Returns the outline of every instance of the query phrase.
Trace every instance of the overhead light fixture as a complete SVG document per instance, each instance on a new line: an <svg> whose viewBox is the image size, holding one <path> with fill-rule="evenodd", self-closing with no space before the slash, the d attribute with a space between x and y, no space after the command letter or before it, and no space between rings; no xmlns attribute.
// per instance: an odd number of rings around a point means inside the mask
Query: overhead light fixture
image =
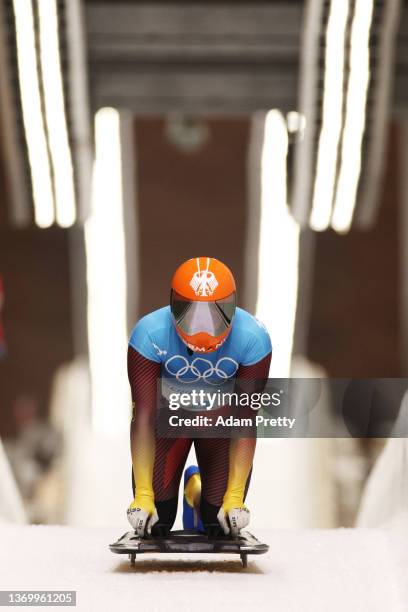
<svg viewBox="0 0 408 612"><path fill-rule="evenodd" d="M88 331L92 397L92 422L94 431L100 434L110 435L122 432L129 425L130 399L126 362L127 348L127 292L124 221L122 181L122 163L120 129L120 113L112 108L103 108L97 112L95 119L95 158L93 176L92 205L91 213L85 225L85 237L87 268L88 306Z"/></svg>
<svg viewBox="0 0 408 612"><path fill-rule="evenodd" d="M269 330L275 351L270 372L276 377L289 377L293 342L298 285L299 226L291 215L287 205L287 166L288 134L285 119L279 110L271 110L266 115L264 127L264 135L261 165L261 206L258 254L258 291L256 307L256 315Z"/></svg>
<svg viewBox="0 0 408 612"><path fill-rule="evenodd" d="M76 210L73 167L69 142L65 109L58 34L58 17L56 0L37 0L37 5L39 20L40 57L45 111L48 137L54 180L56 208L56 222L63 227L68 227L73 225L76 219Z"/></svg>
<svg viewBox="0 0 408 612"><path fill-rule="evenodd" d="M345 49L345 37L349 6L348 0L331 1L326 33L323 104L322 126L320 134L317 159L316 173L310 222L312 229L319 231L325 230L329 226L331 215L335 182L337 171L338 150L342 126L343 104L343 84Z"/></svg>
<svg viewBox="0 0 408 612"><path fill-rule="evenodd" d="M166 117L165 128L165 133L168 140L180 151L187 154L194 154L201 151L210 138L210 130L208 124L199 118L177 113L173 113Z"/></svg>
<svg viewBox="0 0 408 612"><path fill-rule="evenodd" d="M350 228L352 221L356 203L361 166L362 141L365 127L367 95L370 76L370 64L369 39L373 13L373 0L355 0L355 10L351 28L350 53L350 70L348 80L346 103L346 110L341 152L341 162L337 185L337 189L331 223L332 227L340 233L346 233Z"/></svg>
<svg viewBox="0 0 408 612"><path fill-rule="evenodd" d="M33 12L31 0L13 0L16 34L18 72L25 136L27 145L33 194L35 223L40 227L45 228L51 226L55 220L54 207L54 198L45 126L42 114L40 90L37 62Z"/></svg>
<svg viewBox="0 0 408 612"><path fill-rule="evenodd" d="M296 111L289 111L286 115L287 130L292 142L298 142L302 141L306 127L306 118L303 113Z"/></svg>

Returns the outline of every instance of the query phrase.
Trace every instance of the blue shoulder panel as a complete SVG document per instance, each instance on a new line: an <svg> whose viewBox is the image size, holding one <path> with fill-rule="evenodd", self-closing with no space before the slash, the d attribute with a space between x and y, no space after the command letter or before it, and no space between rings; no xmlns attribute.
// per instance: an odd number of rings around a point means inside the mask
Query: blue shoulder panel
<svg viewBox="0 0 408 612"><path fill-rule="evenodd" d="M241 356L240 363L245 366L253 365L262 359L272 351L272 347L270 337L265 325L252 315L243 309L237 308L236 314L231 333L231 341L239 343Z"/></svg>
<svg viewBox="0 0 408 612"><path fill-rule="evenodd" d="M132 331L129 341L129 345L131 346L143 356L148 359L156 362L161 363L167 352L162 346L166 346L169 329L171 323L169 306L154 311L146 315L140 319Z"/></svg>

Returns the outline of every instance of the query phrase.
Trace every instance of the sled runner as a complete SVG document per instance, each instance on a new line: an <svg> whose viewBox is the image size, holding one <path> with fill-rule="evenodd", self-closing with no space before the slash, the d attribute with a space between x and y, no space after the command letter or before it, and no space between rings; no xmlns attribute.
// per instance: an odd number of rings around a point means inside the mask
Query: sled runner
<svg viewBox="0 0 408 612"><path fill-rule="evenodd" d="M147 553L190 553L239 554L243 567L247 567L247 556L263 554L269 550L269 546L256 539L253 535L246 531L242 532L237 538L210 538L206 534L191 530L172 531L167 537L151 537L141 538L133 532L127 532L115 543L109 546L111 551L118 554L128 554L130 562L134 565L137 555Z"/></svg>

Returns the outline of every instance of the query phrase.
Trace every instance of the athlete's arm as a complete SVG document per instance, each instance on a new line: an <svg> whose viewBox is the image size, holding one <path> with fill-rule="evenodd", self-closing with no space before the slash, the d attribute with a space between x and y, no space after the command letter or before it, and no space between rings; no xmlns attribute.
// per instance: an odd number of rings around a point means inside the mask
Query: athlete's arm
<svg viewBox="0 0 408 612"><path fill-rule="evenodd" d="M156 406L157 380L160 375L160 363L147 359L129 345L128 352L128 375L131 388L133 408L130 436L133 471L136 489L135 498L128 511L128 518L132 525L140 535L144 535L145 527L149 531L156 520L157 515L155 510L153 484L153 470L155 450L155 440L154 436L155 430Z"/></svg>
<svg viewBox="0 0 408 612"><path fill-rule="evenodd" d="M247 518L245 513L249 514L244 504L245 490L246 484L252 467L256 444L256 437L249 438L240 438L232 439L230 444L229 463L229 474L227 488L224 495L222 507L218 518L226 533L230 531L225 517L229 516L231 525L235 534L244 526L249 523L249 515ZM237 373L237 379L249 379L256 380L259 384L256 391L262 391L268 377L271 359L271 352L258 362L249 366L240 366ZM239 510L235 515L234 510Z"/></svg>

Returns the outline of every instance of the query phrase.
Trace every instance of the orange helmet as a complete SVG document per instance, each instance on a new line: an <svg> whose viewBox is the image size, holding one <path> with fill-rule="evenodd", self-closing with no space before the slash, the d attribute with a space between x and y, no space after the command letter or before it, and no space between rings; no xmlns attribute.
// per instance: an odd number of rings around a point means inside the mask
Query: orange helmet
<svg viewBox="0 0 408 612"><path fill-rule="evenodd" d="M198 257L187 260L176 271L171 282L171 308L177 332L183 341L191 350L204 353L216 351L226 339L230 331L236 307L236 289L234 277L228 267L219 260L209 257Z"/></svg>

